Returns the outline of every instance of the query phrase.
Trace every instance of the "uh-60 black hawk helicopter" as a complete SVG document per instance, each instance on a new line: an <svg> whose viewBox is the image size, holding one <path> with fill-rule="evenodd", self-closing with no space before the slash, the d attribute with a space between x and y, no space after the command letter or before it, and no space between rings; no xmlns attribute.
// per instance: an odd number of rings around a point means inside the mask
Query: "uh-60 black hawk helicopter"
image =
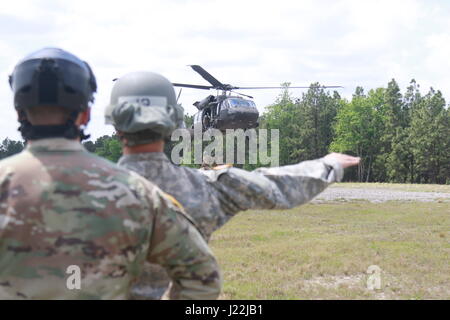
<svg viewBox="0 0 450 320"><path fill-rule="evenodd" d="M258 127L258 121L259 113L254 102L252 101L253 97L251 96L236 92L233 90L264 89L279 89L285 87L239 87L228 84L224 84L219 81L199 65L190 65L194 71L198 73L207 81L211 84L210 86L178 83L173 83L174 86L179 87L208 90L213 89L217 89L217 96L210 95L200 101L198 101L193 104L199 111L194 116L194 123L192 127L201 125L203 132L213 127L222 131L229 129L248 129ZM322 88L343 88L339 86L319 86ZM288 87L291 88L311 88L311 86L307 87L304 86L300 87ZM181 88L178 97L178 99L181 93Z"/></svg>

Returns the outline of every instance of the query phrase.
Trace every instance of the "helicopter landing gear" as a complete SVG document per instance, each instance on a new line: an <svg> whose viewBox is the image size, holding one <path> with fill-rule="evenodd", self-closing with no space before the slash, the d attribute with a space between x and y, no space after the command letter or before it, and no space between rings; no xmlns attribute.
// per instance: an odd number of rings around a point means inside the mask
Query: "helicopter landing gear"
<svg viewBox="0 0 450 320"><path fill-rule="evenodd" d="M203 130L206 130L210 128L211 126L211 118L209 113L207 112L205 112L204 116L203 114L202 122Z"/></svg>

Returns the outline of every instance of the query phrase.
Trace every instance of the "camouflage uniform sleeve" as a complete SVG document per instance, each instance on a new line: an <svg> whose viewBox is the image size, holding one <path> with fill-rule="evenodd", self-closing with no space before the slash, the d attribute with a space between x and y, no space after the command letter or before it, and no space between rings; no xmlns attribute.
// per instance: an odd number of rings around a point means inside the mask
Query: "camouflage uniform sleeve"
<svg viewBox="0 0 450 320"><path fill-rule="evenodd" d="M157 192L159 200L157 204L157 214L154 221L153 228L148 257L148 262L159 264L165 268L173 283L170 295L170 299L215 299L219 296L222 284L222 281L218 265L212 253L201 235L188 216L184 214L179 204L162 194L162 192Z"/></svg>
<svg viewBox="0 0 450 320"><path fill-rule="evenodd" d="M288 209L305 203L311 200L326 188L330 184L341 180L343 176L343 169L339 163L322 158L316 160L306 161L293 165L270 168L260 168L250 172L241 169L233 168L216 171L206 171L203 173L208 175L210 181L219 192L221 199L221 205L224 211L231 215L243 210L252 209Z"/></svg>

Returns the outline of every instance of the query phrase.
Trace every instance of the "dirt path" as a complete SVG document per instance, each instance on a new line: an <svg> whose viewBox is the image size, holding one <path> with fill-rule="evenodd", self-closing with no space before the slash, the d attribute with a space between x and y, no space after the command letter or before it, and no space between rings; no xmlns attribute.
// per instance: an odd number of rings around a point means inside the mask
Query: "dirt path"
<svg viewBox="0 0 450 320"><path fill-rule="evenodd" d="M420 192L402 191L378 188L377 189L371 188L349 188L332 186L317 196L313 201L317 203L332 201L340 201L363 200L378 203L376 202L394 201L409 201L432 202L450 202L450 193L432 192Z"/></svg>

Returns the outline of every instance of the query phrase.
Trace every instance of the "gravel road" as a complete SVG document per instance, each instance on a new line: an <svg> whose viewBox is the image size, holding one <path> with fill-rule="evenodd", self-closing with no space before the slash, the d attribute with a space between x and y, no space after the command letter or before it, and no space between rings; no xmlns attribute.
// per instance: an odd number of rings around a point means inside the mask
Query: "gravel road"
<svg viewBox="0 0 450 320"><path fill-rule="evenodd" d="M439 201L444 202L450 202L450 193L428 192L420 192L402 191L378 188L377 189L371 188L356 188L334 187L329 187L312 201L318 203L332 201L339 201L362 200L373 202L375 203L395 200L396 201L410 201L431 202L435 202Z"/></svg>

